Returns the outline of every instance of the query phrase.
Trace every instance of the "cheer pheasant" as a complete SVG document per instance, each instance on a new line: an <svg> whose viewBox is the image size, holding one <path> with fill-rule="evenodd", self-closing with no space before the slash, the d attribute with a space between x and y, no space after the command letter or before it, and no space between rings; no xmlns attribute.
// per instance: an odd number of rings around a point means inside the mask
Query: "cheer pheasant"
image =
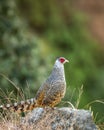
<svg viewBox="0 0 104 130"><path fill-rule="evenodd" d="M66 91L66 84L64 70L64 64L69 61L63 57L58 57L60 58L56 59L53 69L50 75L47 79L41 86L37 92L36 96L34 97L36 98L32 98L25 101L22 101L18 103L14 103L10 105L11 104L1 105L0 107L1 109L6 110L8 109L11 110L18 112L18 113L27 111L37 107L45 107L50 106L48 107L53 107L59 103L64 96Z"/></svg>

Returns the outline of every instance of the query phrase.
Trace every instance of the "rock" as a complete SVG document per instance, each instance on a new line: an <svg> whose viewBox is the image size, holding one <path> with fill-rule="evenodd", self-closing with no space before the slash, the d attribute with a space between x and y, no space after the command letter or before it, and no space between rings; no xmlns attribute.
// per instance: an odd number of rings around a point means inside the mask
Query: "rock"
<svg viewBox="0 0 104 130"><path fill-rule="evenodd" d="M25 122L26 122L31 126L32 126L34 130L98 130L97 126L93 123L95 122L93 121L91 112L87 110L82 110L74 109L66 107L64 108L53 108L55 109L49 108L37 108L32 111L32 112L27 115L25 119L26 119Z"/></svg>

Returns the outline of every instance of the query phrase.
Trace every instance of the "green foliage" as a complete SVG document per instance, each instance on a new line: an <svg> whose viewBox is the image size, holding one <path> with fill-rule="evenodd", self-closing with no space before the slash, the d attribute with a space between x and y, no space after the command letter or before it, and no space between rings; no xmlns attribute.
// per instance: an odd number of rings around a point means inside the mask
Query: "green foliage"
<svg viewBox="0 0 104 130"><path fill-rule="evenodd" d="M32 34L29 30L29 28L27 31L28 26L26 24L18 15L18 14L14 0L2 0L4 1L0 1L0 15L1 13L0 20L0 64L0 74L4 74L18 86L24 88L28 87L27 86L26 82L27 82L30 88L32 93L34 94L32 90L33 88L34 90L36 89L40 86L42 78L43 80L44 78L44 73L43 64L44 66L46 61L41 57L41 52L39 46L39 41L37 37L35 35L34 38ZM9 89L9 91L15 89L5 78L0 75L0 88Z"/></svg>

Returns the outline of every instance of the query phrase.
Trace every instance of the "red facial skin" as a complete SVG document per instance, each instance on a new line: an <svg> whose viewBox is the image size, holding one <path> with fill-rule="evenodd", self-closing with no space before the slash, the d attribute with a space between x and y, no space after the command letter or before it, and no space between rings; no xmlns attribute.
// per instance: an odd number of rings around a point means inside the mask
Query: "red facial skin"
<svg viewBox="0 0 104 130"><path fill-rule="evenodd" d="M65 61L65 58L61 57L60 59L59 57L59 61L62 63L66 62Z"/></svg>

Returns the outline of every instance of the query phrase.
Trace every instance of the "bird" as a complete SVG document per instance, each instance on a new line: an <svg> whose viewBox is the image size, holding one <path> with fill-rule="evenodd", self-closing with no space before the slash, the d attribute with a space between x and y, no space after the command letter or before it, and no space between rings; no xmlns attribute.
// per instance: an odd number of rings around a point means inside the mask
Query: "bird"
<svg viewBox="0 0 104 130"><path fill-rule="evenodd" d="M66 84L64 68L64 64L67 62L69 62L69 60L67 60L67 59L63 57L58 57L60 58L57 58L55 62L51 73L47 79L43 83L38 90L35 97L30 99L25 100L27 101L22 101L15 103L11 104L1 105L0 108L4 110L11 110L18 113L25 112L30 111L28 110L33 110L34 108L41 107L49 107L53 108L59 103L60 103L62 98L64 98L66 90Z"/></svg>

